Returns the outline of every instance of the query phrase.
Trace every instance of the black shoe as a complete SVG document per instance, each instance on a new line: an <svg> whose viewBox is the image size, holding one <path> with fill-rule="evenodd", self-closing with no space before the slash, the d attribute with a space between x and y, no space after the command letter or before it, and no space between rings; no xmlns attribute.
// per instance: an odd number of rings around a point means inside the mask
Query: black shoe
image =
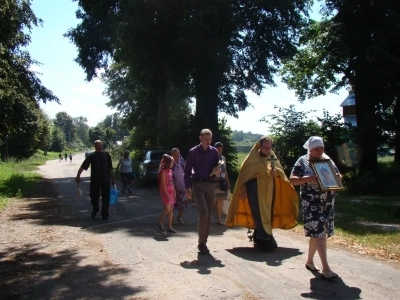
<svg viewBox="0 0 400 300"><path fill-rule="evenodd" d="M202 254L208 254L210 252L208 248L205 243L202 243L198 245L198 249L201 255Z"/></svg>
<svg viewBox="0 0 400 300"><path fill-rule="evenodd" d="M91 216L92 219L94 219L98 212L99 211L92 211Z"/></svg>
<svg viewBox="0 0 400 300"><path fill-rule="evenodd" d="M103 216L102 219L104 221L108 221L109 220L109 216Z"/></svg>

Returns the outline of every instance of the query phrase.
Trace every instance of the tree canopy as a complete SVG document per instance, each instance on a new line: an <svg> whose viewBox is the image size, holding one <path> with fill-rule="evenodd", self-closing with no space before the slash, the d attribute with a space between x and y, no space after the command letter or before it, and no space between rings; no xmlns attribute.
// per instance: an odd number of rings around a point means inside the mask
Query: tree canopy
<svg viewBox="0 0 400 300"><path fill-rule="evenodd" d="M329 0L324 2L322 8L323 18L321 22L311 21L308 27L303 31L299 49L294 59L287 62L283 69L283 81L287 83L289 87L295 89L300 100L322 95L329 91L334 92L347 85L355 86L357 125L357 142L361 148L360 172L370 171L378 173L377 150L379 138L378 124L384 124L378 120L387 113L381 114L377 111L383 112L394 105L399 93L399 55L398 51L400 30L399 23L400 5L398 1Z"/></svg>
<svg viewBox="0 0 400 300"><path fill-rule="evenodd" d="M36 18L31 8L31 4L29 0L0 0L0 97L0 146L7 135L13 140L18 140L35 128L35 121L39 122L41 113L38 105L39 101L45 102L50 101L54 101L58 102L59 100L52 92L44 87L37 76L37 72L33 71L31 66L40 64L30 57L29 53L24 49L30 42L30 34L32 27L40 25L41 20Z"/></svg>
<svg viewBox="0 0 400 300"><path fill-rule="evenodd" d="M201 128L209 128L213 131L215 138L219 140L218 112L222 111L234 116L249 105L244 90L250 90L259 94L265 85L274 85L273 76L277 71L282 59L287 59L295 53L297 34L302 25L311 1L252 1L227 0L223 1L181 0L176 1L136 0L119 1L115 0L80 0L77 16L82 22L66 34L78 48L77 62L84 68L88 81L97 75L98 70L105 69L106 78L114 83L119 82L118 93L109 84L108 93L121 95L109 103L126 107L126 112L140 111L147 121L154 120L152 128L156 136L160 137L168 133L170 112L168 108L176 106L175 99L169 97L169 91L181 89L184 99L194 97L195 101L194 117L191 124L187 124L197 135ZM142 130L147 130L142 122Z"/></svg>

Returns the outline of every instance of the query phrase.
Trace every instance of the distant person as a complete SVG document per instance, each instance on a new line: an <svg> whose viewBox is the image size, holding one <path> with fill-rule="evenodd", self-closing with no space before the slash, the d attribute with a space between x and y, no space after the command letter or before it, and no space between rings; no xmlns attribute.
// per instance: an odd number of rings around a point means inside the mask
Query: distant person
<svg viewBox="0 0 400 300"><path fill-rule="evenodd" d="M171 151L171 155L174 159L174 163L172 169L172 174L176 195L176 201L174 204L174 210L178 211L178 214L176 222L174 220L173 223L184 224L182 217L185 210L188 206L185 193L184 172L185 164L185 160L181 157L179 149L173 148Z"/></svg>
<svg viewBox="0 0 400 300"><path fill-rule="evenodd" d="M272 232L273 228L287 229L294 228L297 224L296 220L298 213L298 195L294 188L290 183L284 172L283 168L272 150L273 140L267 136L262 136L259 141L254 146L243 162L236 183L225 224L228 228L236 225L252 229L254 229L252 239L255 247L261 250L268 251L278 247Z"/></svg>
<svg viewBox="0 0 400 300"><path fill-rule="evenodd" d="M167 216L168 226L168 231L173 233L177 233L175 229L172 227L173 213L173 206L175 202L176 196L174 185L172 177L172 167L174 163L174 158L166 154L164 154L161 161L159 170L158 175L159 188L162 201L164 205L164 209L159 218L158 227L161 231L165 231L163 223L164 217Z"/></svg>
<svg viewBox="0 0 400 300"><path fill-rule="evenodd" d="M219 176L217 176L218 180L217 182L217 186L215 190L215 199L217 218L217 224L220 225L224 225L222 218L223 200L227 198L228 191L230 191L230 184L228 174L226 167L226 160L224 156L222 155L223 151L223 144L220 142L218 142L213 146L217 149L220 156L220 160L224 161L224 162L221 166L221 172ZM224 189L221 189L222 186L224 186Z"/></svg>
<svg viewBox="0 0 400 300"><path fill-rule="evenodd" d="M61 163L62 159L62 153L59 153L59 160Z"/></svg>
<svg viewBox="0 0 400 300"><path fill-rule="evenodd" d="M80 180L80 176L83 171L91 167L90 196L93 209L91 216L94 219L99 210L99 202L100 194L101 192L102 204L101 211L102 219L106 221L109 217L110 189L110 178L113 186L115 182L113 173L112 162L110 154L102 150L103 145L102 141L96 140L94 143L95 151L87 156L78 171L75 181L79 186Z"/></svg>
<svg viewBox="0 0 400 300"><path fill-rule="evenodd" d="M70 152L69 156L70 160L70 163L72 163L72 154Z"/></svg>
<svg viewBox="0 0 400 300"><path fill-rule="evenodd" d="M211 145L212 139L212 132L208 129L202 129L199 135L200 144L190 149L187 158L184 173L186 198L190 199L194 198L199 213L198 226L198 249L201 254L208 254L209 250L207 246L207 242L211 221L211 217L214 204L214 196L216 184L214 180L215 176L220 174L221 170L218 166L219 158L218 150Z"/></svg>
<svg viewBox="0 0 400 300"><path fill-rule="evenodd" d="M68 156L66 152L64 155L65 159L65 162L67 162L67 161Z"/></svg>
<svg viewBox="0 0 400 300"><path fill-rule="evenodd" d="M131 190L129 184L129 179L132 173L132 169L131 164L132 166L132 161L130 157L130 154L128 150L124 150L123 157L121 157L118 163L116 168L117 172L119 171L121 179L123 183L122 193L125 193L125 187L129 193L130 194L131 194Z"/></svg>
<svg viewBox="0 0 400 300"><path fill-rule="evenodd" d="M303 219L305 236L310 238L309 243L308 255L304 266L311 271L319 271L319 268L314 265L314 257L316 252L318 252L322 265L322 277L326 279L334 279L339 275L332 271L328 263L327 256L327 238L334 234L334 207L335 197L337 193L333 191L322 191L315 174L310 164L310 160L331 159L324 152L324 143L322 138L317 136L311 136L304 145L304 148L308 150L307 154L300 157L295 164L291 173L290 180L293 185L300 185L300 194L303 210ZM336 172L338 179L342 180L342 176L332 160L331 161Z"/></svg>

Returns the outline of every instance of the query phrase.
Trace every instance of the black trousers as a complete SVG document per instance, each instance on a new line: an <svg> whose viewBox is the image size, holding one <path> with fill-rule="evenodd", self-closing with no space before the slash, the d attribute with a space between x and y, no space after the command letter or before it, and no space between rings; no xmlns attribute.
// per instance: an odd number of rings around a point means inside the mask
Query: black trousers
<svg viewBox="0 0 400 300"><path fill-rule="evenodd" d="M100 195L101 193L102 202L101 213L102 217L108 217L109 215L109 211L108 213L110 201L110 183L101 183L91 182L90 185L90 196L93 209L93 212L98 212L99 210L99 201Z"/></svg>
<svg viewBox="0 0 400 300"><path fill-rule="evenodd" d="M254 238L258 240L264 240L269 242L271 239L271 235L268 234L265 230L263 226L260 212L258 195L257 188L257 178L255 178L250 180L246 183L247 189L247 195L249 202L250 209L254 220L256 229L255 232Z"/></svg>

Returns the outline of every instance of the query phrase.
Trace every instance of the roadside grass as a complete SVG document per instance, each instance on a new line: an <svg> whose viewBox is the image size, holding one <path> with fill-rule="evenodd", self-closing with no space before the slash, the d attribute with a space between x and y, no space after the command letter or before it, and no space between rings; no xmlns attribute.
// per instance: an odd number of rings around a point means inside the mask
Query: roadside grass
<svg viewBox="0 0 400 300"><path fill-rule="evenodd" d="M42 153L38 153L26 160L18 161L14 159L10 159L7 163L0 163L0 211L2 211L9 201L14 198L21 198L29 191L30 191L41 178L41 176L33 171L37 169L38 166L44 164L47 160L58 159L58 154L50 152L45 157Z"/></svg>

